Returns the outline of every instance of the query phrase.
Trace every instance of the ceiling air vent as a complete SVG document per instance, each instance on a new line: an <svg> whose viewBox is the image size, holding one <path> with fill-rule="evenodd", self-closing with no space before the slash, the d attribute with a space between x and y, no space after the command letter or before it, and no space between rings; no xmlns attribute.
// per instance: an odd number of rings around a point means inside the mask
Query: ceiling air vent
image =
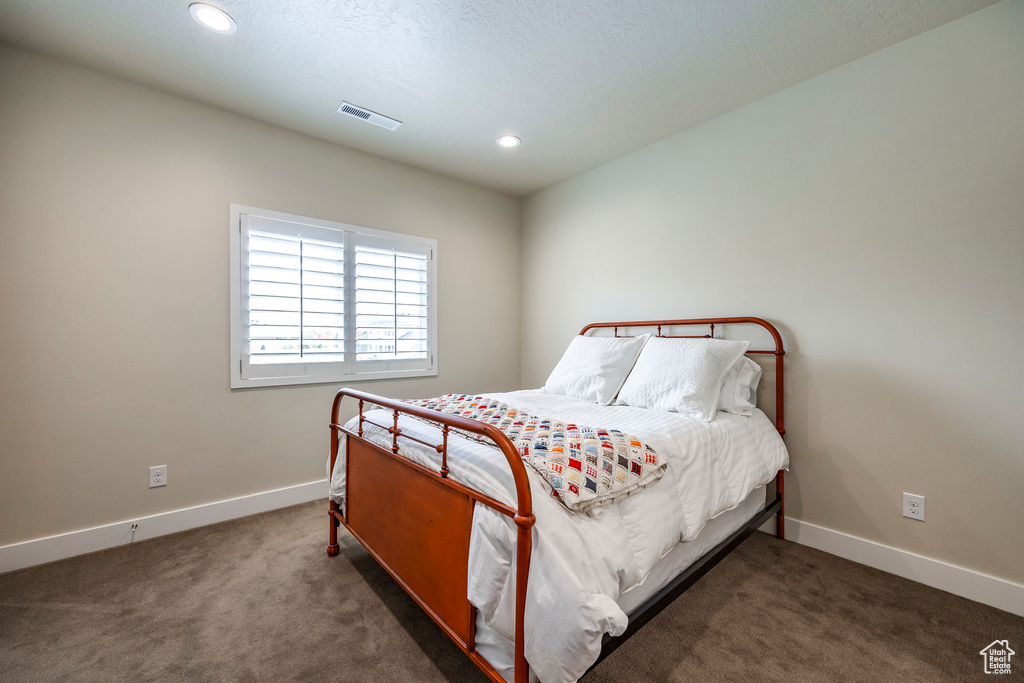
<svg viewBox="0 0 1024 683"><path fill-rule="evenodd" d="M402 122L355 105L343 101L337 112L352 116L392 131L396 130Z"/></svg>

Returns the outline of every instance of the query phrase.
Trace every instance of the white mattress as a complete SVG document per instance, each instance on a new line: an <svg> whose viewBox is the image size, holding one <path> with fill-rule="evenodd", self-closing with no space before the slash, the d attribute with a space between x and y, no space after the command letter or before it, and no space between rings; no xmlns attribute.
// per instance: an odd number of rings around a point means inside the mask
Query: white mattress
<svg viewBox="0 0 1024 683"><path fill-rule="evenodd" d="M654 565L643 583L620 594L616 602L626 614L630 614L703 556L749 521L763 508L766 501L766 486L759 486L738 506L709 521L699 535L691 541L680 543ZM495 632L480 615L476 621L476 650L491 663L506 680L511 681L513 677L513 643ZM531 671L531 681L537 681L538 677Z"/></svg>
<svg viewBox="0 0 1024 683"><path fill-rule="evenodd" d="M772 480L778 470L788 466L788 454L772 423L760 410L748 417L720 413L709 423L675 414L621 406L603 406L533 390L489 395L531 414L599 428L615 428L637 436L655 448L668 464L665 477L637 494L619 502L594 517L571 514L550 498L536 493L544 490L532 468L527 468L534 494L534 544L527 595L525 656L544 683L562 683L577 680L598 656L604 634L621 635L629 622L619 600L631 599L635 588L660 580L655 568L683 542L693 542L710 521L746 502L751 492ZM469 597L488 630L478 632L478 645L485 648L488 632L510 641L513 633L515 528L511 520L479 504L474 517L470 548ZM459 437L449 439L449 469L453 478L514 507L515 489L507 463L494 447ZM400 442L405 456L437 471L440 459L435 450L410 441ZM399 425L404 433L439 444L439 429L421 421L403 416ZM344 504L344 457L332 473L331 498ZM368 426L364 433L368 439L390 447L390 434ZM389 425L390 414L382 411L371 418Z"/></svg>

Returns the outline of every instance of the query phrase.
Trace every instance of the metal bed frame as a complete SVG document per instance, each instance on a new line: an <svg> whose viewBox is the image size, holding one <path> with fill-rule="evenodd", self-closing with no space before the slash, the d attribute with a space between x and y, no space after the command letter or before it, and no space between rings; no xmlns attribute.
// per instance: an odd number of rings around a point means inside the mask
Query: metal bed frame
<svg viewBox="0 0 1024 683"><path fill-rule="evenodd" d="M532 495L525 465L513 443L498 428L473 420L438 412L345 387L336 394L332 408L330 469L334 471L341 433L347 436L345 511L334 501L329 502L329 557L340 553L336 531L341 523L494 683L506 683L496 669L475 650L475 608L467 598L469 541L475 504L481 503L512 519L517 527L514 644L514 683L528 683L529 669L524 652L526 594L532 548ZM618 637L605 636L599 657L590 671L774 515L777 519L776 536L784 540L784 470L775 477L775 498L731 536L707 553L631 614L626 631ZM517 502L513 508L448 477L448 435L453 428L490 439L507 460L515 482ZM715 325L758 324L770 333L775 349L750 349L746 353L775 355L775 427L784 437L783 342L778 330L770 323L755 316L677 320L600 323L589 324L579 333L610 327L617 338L620 330L655 327L658 338L714 338ZM404 434L397 424L402 413L441 424L442 444L433 444ZM399 453L399 438L413 440L436 450L442 458L439 472L410 461ZM346 429L339 421L340 406L345 396L358 400L359 418L356 432ZM363 437L366 422L381 428L393 436L390 451ZM391 410L394 424L378 424L364 415L366 403ZM663 328L710 326L709 335L663 335ZM382 480L392 484L386 488L379 486Z"/></svg>

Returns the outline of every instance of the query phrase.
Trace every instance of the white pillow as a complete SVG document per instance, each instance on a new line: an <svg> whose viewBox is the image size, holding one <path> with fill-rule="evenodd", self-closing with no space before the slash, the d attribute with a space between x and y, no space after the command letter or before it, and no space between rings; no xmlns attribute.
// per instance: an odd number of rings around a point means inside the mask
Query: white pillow
<svg viewBox="0 0 1024 683"><path fill-rule="evenodd" d="M756 392L762 373L762 369L760 365L748 357L744 356L738 360L727 374L724 380L719 402L718 410L739 415L751 415L756 407Z"/></svg>
<svg viewBox="0 0 1024 683"><path fill-rule="evenodd" d="M602 405L608 405L616 395L629 373L649 336L647 334L628 338L575 336L563 356L551 373L544 387L545 392L589 400Z"/></svg>
<svg viewBox="0 0 1024 683"><path fill-rule="evenodd" d="M714 418L725 376L749 346L749 342L712 339L661 338L655 337L648 340L618 395L618 403L638 407L678 413L710 422Z"/></svg>

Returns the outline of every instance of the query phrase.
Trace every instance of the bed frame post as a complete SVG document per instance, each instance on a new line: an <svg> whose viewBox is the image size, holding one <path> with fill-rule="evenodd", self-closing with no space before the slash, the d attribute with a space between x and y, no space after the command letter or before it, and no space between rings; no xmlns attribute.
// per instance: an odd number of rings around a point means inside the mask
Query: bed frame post
<svg viewBox="0 0 1024 683"><path fill-rule="evenodd" d="M338 556L340 552L337 536L339 524L339 511L338 504L332 499L329 503L329 543L327 549L327 556L332 557ZM332 410L332 418L330 427L331 437L330 464L328 482L332 480L339 448L339 433L337 428L340 399L336 396ZM362 402L360 402L360 417L362 414Z"/></svg>
<svg viewBox="0 0 1024 683"><path fill-rule="evenodd" d="M514 520L518 528L517 549L516 586L516 600L513 671L514 683L529 683L529 665L525 657L525 621L527 586L532 548L532 527L536 521L532 514L528 516L516 515Z"/></svg>
<svg viewBox="0 0 1024 683"><path fill-rule="evenodd" d="M785 540L785 527L784 480L784 470L779 470L776 479L776 493L780 503L776 518L777 523L776 528L776 535L779 540Z"/></svg>
<svg viewBox="0 0 1024 683"><path fill-rule="evenodd" d="M337 541L337 532L339 524L335 516L338 512L338 507L336 501L330 501L329 506L329 543L327 549L327 553L329 557L334 557L338 555L340 551L340 547Z"/></svg>
<svg viewBox="0 0 1024 683"><path fill-rule="evenodd" d="M785 439L784 410L784 380L783 363L785 354L781 338L773 325L771 330L776 343L775 357L776 365L776 427L781 437ZM785 540L785 517L784 470L780 470L777 474L776 481L776 494L780 504L776 519L776 535L779 540Z"/></svg>

